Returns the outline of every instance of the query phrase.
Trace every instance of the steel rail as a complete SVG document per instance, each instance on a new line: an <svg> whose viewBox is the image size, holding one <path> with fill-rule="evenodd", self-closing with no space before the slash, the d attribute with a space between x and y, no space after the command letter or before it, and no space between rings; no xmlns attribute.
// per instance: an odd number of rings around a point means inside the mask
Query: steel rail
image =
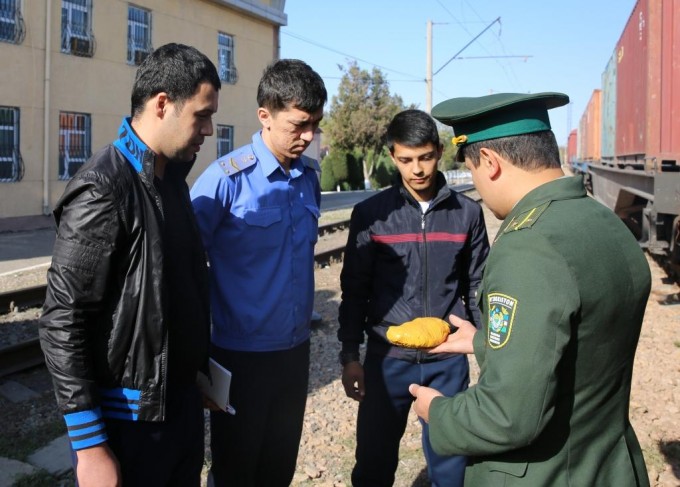
<svg viewBox="0 0 680 487"><path fill-rule="evenodd" d="M46 295L46 285L41 285L8 291L0 293L0 314L4 314L13 311L42 305Z"/></svg>

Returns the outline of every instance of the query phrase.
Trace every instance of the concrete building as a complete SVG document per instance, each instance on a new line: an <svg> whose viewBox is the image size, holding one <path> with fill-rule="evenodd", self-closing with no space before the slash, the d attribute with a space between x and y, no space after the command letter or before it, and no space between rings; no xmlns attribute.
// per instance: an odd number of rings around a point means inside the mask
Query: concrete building
<svg viewBox="0 0 680 487"><path fill-rule="evenodd" d="M0 72L0 219L49 214L69 179L91 154L113 140L122 118L129 115L131 89L136 68L155 47L171 42L193 45L211 58L218 68L223 83L219 103L219 111L213 118L215 133L203 146L189 180L189 185L211 161L235 147L247 143L260 126L256 116L256 94L258 81L266 65L279 56L279 28L287 23L284 0L137 0L130 2L119 0L0 0L0 56L5 67Z"/></svg>

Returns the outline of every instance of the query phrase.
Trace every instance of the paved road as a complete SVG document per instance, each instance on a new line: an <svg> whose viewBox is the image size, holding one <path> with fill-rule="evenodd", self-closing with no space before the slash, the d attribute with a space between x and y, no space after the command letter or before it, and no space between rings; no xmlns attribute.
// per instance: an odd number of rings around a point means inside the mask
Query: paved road
<svg viewBox="0 0 680 487"><path fill-rule="evenodd" d="M347 191L330 193L332 192L323 193L321 199L321 210L324 211L353 207L357 203L379 192L375 190L366 190L364 191Z"/></svg>
<svg viewBox="0 0 680 487"><path fill-rule="evenodd" d="M27 268L39 265L47 265L50 261L55 238L55 229L40 229L27 231L0 233L0 275Z"/></svg>

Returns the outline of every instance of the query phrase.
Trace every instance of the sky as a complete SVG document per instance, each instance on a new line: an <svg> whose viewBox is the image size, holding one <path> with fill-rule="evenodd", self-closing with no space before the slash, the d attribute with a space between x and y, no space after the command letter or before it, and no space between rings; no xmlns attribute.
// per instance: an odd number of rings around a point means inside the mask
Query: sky
<svg viewBox="0 0 680 487"><path fill-rule="evenodd" d="M328 111L343 72L337 66L345 66L353 59L363 69L370 71L377 66L388 79L392 95L400 95L406 105L414 104L418 108L426 110L427 21L433 21L432 36L433 106L447 99L460 96L481 96L499 92L534 93L551 91L566 93L571 99L567 106L550 110L551 123L559 145L566 145L569 131L577 127L594 89L601 88L601 77L635 5L635 0L285 0L288 25L281 28L281 58L301 58L322 76L329 94Z"/></svg>

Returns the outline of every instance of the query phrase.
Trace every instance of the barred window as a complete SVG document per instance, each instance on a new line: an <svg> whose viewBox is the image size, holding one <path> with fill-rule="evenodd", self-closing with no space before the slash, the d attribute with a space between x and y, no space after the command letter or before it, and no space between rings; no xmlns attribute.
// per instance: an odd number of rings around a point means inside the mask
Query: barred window
<svg viewBox="0 0 680 487"><path fill-rule="evenodd" d="M236 83L238 76L234 61L234 40L233 36L223 33L218 33L218 71L221 80L227 83L234 84Z"/></svg>
<svg viewBox="0 0 680 487"><path fill-rule="evenodd" d="M91 118L89 114L69 112L60 112L59 119L59 179L64 180L70 179L76 172L87 160L91 155Z"/></svg>
<svg viewBox="0 0 680 487"><path fill-rule="evenodd" d="M128 44L127 57L127 63L134 65L140 65L143 61L153 50L151 39L151 12L147 10L129 5L128 10L128 31L127 40Z"/></svg>
<svg viewBox="0 0 680 487"><path fill-rule="evenodd" d="M61 48L62 52L80 56L92 57L94 51L94 37L91 28L92 6L92 0L62 0L61 21Z"/></svg>
<svg viewBox="0 0 680 487"><path fill-rule="evenodd" d="M0 41L8 42L18 44L24 41L25 34L25 24L20 10L21 0L0 0Z"/></svg>
<svg viewBox="0 0 680 487"><path fill-rule="evenodd" d="M18 108L10 107L0 107L0 182L10 182L22 180L24 167L21 155L19 149L19 117L20 113Z"/></svg>
<svg viewBox="0 0 680 487"><path fill-rule="evenodd" d="M233 150L233 126L225 125L217 125L217 158L221 157L229 153Z"/></svg>

